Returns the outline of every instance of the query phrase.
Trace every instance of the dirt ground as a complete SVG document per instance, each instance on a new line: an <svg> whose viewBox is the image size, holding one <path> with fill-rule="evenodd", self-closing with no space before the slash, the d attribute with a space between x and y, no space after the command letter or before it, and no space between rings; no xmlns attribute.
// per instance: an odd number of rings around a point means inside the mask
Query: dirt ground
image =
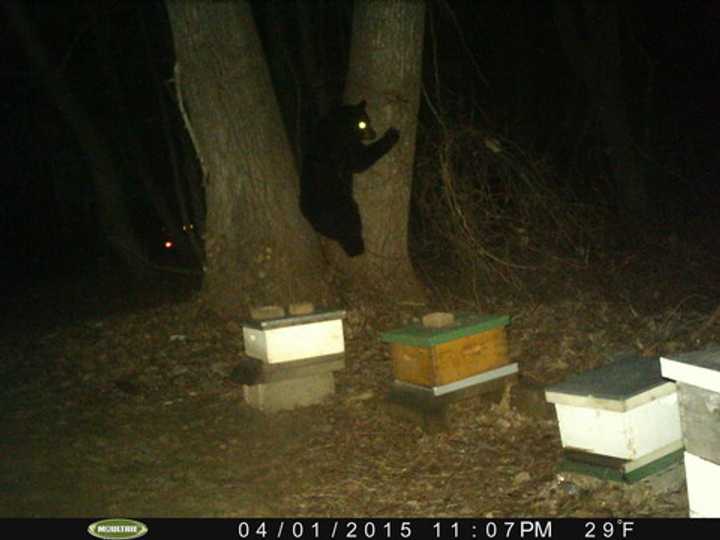
<svg viewBox="0 0 720 540"><path fill-rule="evenodd" d="M561 473L558 468L562 452L554 411L544 400L544 387L574 373L607 363L614 353L631 350L647 356L703 348L720 330L709 322L717 293L690 271L693 261L687 258L665 265L661 274L642 256L633 263L604 261L587 277L570 270L523 297L488 296L484 311L512 316L508 332L512 360L520 363L521 379L504 395L477 397L451 405L446 429L430 431L394 413L386 397L393 376L387 348L378 338L381 331L401 326L439 306L389 305L359 309L349 306L346 324L346 369L335 374L336 394L321 405L272 414L258 412L243 402L242 386L231 377L243 349L240 324L218 320L199 302L191 284L161 277L142 286L130 285L109 271L20 287L5 295L0 345L0 517L131 516L346 516L574 517L579 516L685 517L689 513L682 466L631 485ZM713 262L703 258L703 273Z"/></svg>

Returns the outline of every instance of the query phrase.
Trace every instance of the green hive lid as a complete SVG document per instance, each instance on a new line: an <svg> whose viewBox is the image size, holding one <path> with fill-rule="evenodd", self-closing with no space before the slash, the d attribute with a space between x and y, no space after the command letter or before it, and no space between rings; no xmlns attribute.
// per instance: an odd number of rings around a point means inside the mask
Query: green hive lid
<svg viewBox="0 0 720 540"><path fill-rule="evenodd" d="M463 314L455 316L455 321L452 325L441 328L428 328L418 323L399 329L386 332L381 335L381 340L387 342L395 342L407 345L429 347L503 326L509 324L509 315L485 315Z"/></svg>

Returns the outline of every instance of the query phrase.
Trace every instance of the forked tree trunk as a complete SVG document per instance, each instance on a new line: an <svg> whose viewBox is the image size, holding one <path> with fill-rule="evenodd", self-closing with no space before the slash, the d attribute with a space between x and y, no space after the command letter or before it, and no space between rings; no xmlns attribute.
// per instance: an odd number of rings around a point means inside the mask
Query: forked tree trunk
<svg viewBox="0 0 720 540"><path fill-rule="evenodd" d="M180 88L197 152L207 176L206 271L202 294L220 314L232 316L244 314L249 306L309 300L323 304L328 298L324 266L317 237L300 214L298 203L298 179L253 18L249 2L197 2L169 1L167 5L175 43Z"/></svg>
<svg viewBox="0 0 720 540"><path fill-rule="evenodd" d="M398 1L371 0L355 3L355 8L349 70L344 101L354 104L366 98L370 117L379 135L392 125L401 132L398 144L366 172L355 176L354 191L361 213L366 253L360 257L348 258L335 245L331 251L333 262L342 272L350 276L351 286L399 300L422 299L424 294L411 264L408 249L408 221L420 93L425 7L423 0L402 0Z"/></svg>

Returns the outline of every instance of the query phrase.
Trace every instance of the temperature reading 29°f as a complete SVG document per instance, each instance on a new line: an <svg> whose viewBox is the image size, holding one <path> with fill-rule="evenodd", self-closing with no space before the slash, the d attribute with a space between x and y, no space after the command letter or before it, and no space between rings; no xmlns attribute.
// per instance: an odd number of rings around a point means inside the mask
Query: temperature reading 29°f
<svg viewBox="0 0 720 540"><path fill-rule="evenodd" d="M589 539L625 539L629 538L633 532L635 523L630 521L619 519L615 521L589 521L585 523L585 533L584 538Z"/></svg>

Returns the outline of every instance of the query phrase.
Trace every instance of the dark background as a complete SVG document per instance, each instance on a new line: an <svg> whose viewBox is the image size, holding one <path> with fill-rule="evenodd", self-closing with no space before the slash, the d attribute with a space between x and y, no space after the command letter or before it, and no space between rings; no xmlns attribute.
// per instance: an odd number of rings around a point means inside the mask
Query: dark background
<svg viewBox="0 0 720 540"><path fill-rule="evenodd" d="M581 198L616 207L603 139L584 86L565 56L555 23L553 2L530 1L490 2L428 2L425 49L424 89L450 122L477 124L546 159L557 175ZM200 173L177 110L171 77L174 58L171 35L163 3L151 2L68 2L21 3L26 17L43 44L49 64L93 120L123 180L122 188L136 234L151 255L166 234L176 234L181 221L168 148L173 144L188 190L201 185ZM653 203L648 221L679 231L694 216L708 216L710 236L720 200L718 187L720 118L718 63L720 53L720 2L619 2L624 87L634 136L643 155L642 170ZM33 278L84 270L106 254L105 241L98 225L87 153L65 121L41 74L27 57L11 19L2 16L0 23L3 55L0 100L3 173L1 183L3 199L0 215L3 267L8 279ZM320 105L315 97L317 89L298 70L298 13L294 2L254 2L253 7L296 159L300 157L309 133L324 108L340 101L351 33L352 2L313 2L313 27L322 45L317 64L323 67L323 90L330 100ZM438 129L425 99L421 102L419 144ZM175 218L171 224L158 215L148 185L163 196ZM175 136L169 141L162 127L170 126ZM172 114L166 119L161 113L160 100ZM202 215L194 215L191 220L202 227Z"/></svg>

